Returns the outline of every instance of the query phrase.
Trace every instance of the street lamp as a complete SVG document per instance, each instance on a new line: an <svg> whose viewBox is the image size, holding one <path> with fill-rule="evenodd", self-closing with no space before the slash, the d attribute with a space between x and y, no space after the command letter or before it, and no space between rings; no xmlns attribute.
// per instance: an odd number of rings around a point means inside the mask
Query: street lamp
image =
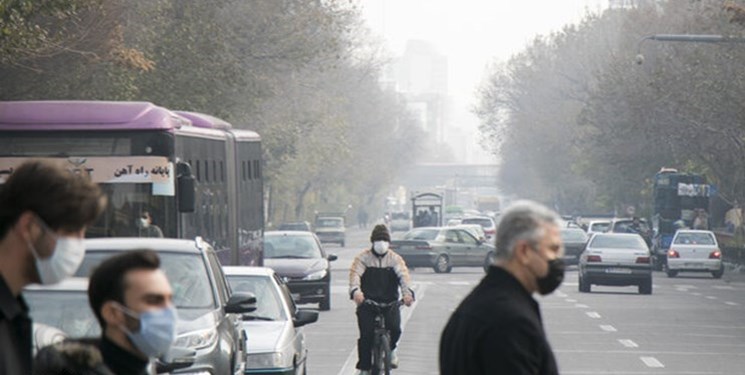
<svg viewBox="0 0 745 375"><path fill-rule="evenodd" d="M655 34L653 35L649 35L642 37L638 43L636 63L641 65L644 61L644 57L641 53L641 48L644 41L649 40L668 42L678 42L701 43L745 43L745 38L739 37L708 34L701 35L691 34Z"/></svg>

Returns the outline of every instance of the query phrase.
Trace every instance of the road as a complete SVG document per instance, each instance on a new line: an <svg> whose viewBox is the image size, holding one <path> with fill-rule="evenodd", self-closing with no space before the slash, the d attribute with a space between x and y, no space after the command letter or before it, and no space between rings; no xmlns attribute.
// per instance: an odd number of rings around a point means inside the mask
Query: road
<svg viewBox="0 0 745 375"><path fill-rule="evenodd" d="M538 297L550 342L556 354L562 375L615 374L675 374L682 375L745 374L745 275L728 273L719 281L707 275L686 274L670 279L663 273L654 273L654 293L648 296L638 295L635 287L593 287L593 293L578 293L576 269L570 268L564 283L558 291L548 297ZM399 347L400 367L394 374L438 374L437 359L440 333L450 314L462 299L484 275L480 268L455 268L450 274L436 274L431 270L419 268L411 272L418 300L414 306L401 310L404 330ZM340 257L332 266L332 310L321 313L318 322L305 328L310 350L308 369L310 374L353 375L356 358L357 330L353 304L347 296L348 268L357 252L369 244L369 233L354 229L348 234L347 249L328 244L326 250Z"/></svg>

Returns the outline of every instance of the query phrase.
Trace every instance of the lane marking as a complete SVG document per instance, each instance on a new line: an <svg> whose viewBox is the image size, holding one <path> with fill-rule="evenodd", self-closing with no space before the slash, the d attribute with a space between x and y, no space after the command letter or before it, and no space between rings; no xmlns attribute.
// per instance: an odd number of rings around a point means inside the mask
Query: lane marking
<svg viewBox="0 0 745 375"><path fill-rule="evenodd" d="M471 282L465 281L449 281L448 284L453 285L461 285L465 286L472 285Z"/></svg>
<svg viewBox="0 0 745 375"><path fill-rule="evenodd" d="M617 329L611 325L601 325L599 326L603 331L610 332L617 332Z"/></svg>
<svg viewBox="0 0 745 375"><path fill-rule="evenodd" d="M637 348L640 346L633 341L629 339L618 339L619 343L625 347L630 348Z"/></svg>
<svg viewBox="0 0 745 375"><path fill-rule="evenodd" d="M665 366L658 360L654 357L647 357L643 356L639 358L644 362L644 364L647 366L651 368L664 368Z"/></svg>
<svg viewBox="0 0 745 375"><path fill-rule="evenodd" d="M601 315L599 313L595 312L586 312L586 315L591 318L596 319L600 319L601 317Z"/></svg>
<svg viewBox="0 0 745 375"><path fill-rule="evenodd" d="M706 296L706 298L711 300L715 300L718 298L715 296Z"/></svg>
<svg viewBox="0 0 745 375"><path fill-rule="evenodd" d="M578 301L574 299L566 299L566 302L571 303L575 303Z"/></svg>
<svg viewBox="0 0 745 375"><path fill-rule="evenodd" d="M733 286L727 285L724 286L720 285L715 285L711 288L722 290L735 290L735 288Z"/></svg>
<svg viewBox="0 0 745 375"><path fill-rule="evenodd" d="M584 304L575 304L575 307L580 308L589 308L589 306Z"/></svg>
<svg viewBox="0 0 745 375"><path fill-rule="evenodd" d="M724 303L731 306L739 306L739 304L735 302L727 301Z"/></svg>
<svg viewBox="0 0 745 375"><path fill-rule="evenodd" d="M694 292L690 294L693 294L691 295L698 296L702 296L702 294L698 292Z"/></svg>

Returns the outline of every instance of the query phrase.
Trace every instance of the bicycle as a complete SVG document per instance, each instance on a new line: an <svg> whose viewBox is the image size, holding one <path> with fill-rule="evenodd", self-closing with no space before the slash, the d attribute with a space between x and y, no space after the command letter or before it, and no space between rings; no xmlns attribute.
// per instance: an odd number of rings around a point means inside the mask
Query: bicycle
<svg viewBox="0 0 745 375"><path fill-rule="evenodd" d="M385 326L385 313L390 309L399 307L404 303L401 301L396 301L388 303L380 303L370 300L366 300L362 303L372 307L376 313L375 320L374 338L372 352L372 375L390 375L391 367L391 340L389 331Z"/></svg>

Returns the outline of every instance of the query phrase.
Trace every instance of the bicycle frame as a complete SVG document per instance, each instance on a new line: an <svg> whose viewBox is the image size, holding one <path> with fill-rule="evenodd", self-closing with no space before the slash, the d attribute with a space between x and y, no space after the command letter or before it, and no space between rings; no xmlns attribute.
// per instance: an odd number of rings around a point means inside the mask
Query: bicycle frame
<svg viewBox="0 0 745 375"><path fill-rule="evenodd" d="M385 324L385 313L392 308L398 308L403 303L400 301L396 301L389 303L380 303L370 300L365 300L365 303L373 308L376 314L375 319L375 327L372 354L373 363L372 370L372 375L389 375L391 370L391 350L390 333Z"/></svg>

